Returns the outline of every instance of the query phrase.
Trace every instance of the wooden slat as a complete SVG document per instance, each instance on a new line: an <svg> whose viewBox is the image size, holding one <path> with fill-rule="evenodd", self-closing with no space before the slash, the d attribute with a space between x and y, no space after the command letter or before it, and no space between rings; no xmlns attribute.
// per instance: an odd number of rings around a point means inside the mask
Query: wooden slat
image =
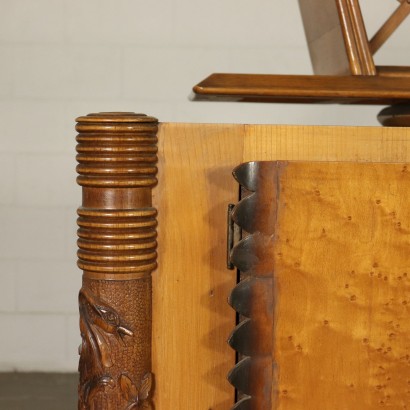
<svg viewBox="0 0 410 410"><path fill-rule="evenodd" d="M410 100L410 79L407 75L403 77L395 76L320 76L298 75L267 75L245 74L232 74L214 73L194 87L194 99L199 100L241 101L254 102L316 103L375 104L384 105L402 103Z"/></svg>
<svg viewBox="0 0 410 410"><path fill-rule="evenodd" d="M395 31L403 21L407 18L410 13L410 3L406 0L399 0L401 3L399 7L393 13L376 33L370 41L370 47L372 54L375 54L380 48L389 38Z"/></svg>
<svg viewBox="0 0 410 410"><path fill-rule="evenodd" d="M406 78L410 77L410 67L408 66L377 66L378 75L383 76L388 76L401 77L402 80Z"/></svg>
<svg viewBox="0 0 410 410"><path fill-rule="evenodd" d="M342 30L345 41L345 49L349 59L350 65L350 73L354 75L363 75L367 76L376 75L376 70L371 52L370 51L368 39L359 2L358 0L337 0L337 4L342 27Z"/></svg>

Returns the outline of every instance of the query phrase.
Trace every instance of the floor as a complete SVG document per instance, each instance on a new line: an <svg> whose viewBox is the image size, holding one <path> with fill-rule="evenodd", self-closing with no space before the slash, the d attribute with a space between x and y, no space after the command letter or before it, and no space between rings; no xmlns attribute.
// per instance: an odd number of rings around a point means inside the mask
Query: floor
<svg viewBox="0 0 410 410"><path fill-rule="evenodd" d="M77 410L77 374L24 373L0 373L0 410Z"/></svg>

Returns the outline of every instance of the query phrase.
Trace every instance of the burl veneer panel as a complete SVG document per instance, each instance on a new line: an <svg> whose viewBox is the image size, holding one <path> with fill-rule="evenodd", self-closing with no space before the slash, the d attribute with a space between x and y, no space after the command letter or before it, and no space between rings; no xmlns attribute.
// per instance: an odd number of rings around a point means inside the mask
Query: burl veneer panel
<svg viewBox="0 0 410 410"><path fill-rule="evenodd" d="M234 218L250 235L237 245L233 253L234 262L244 273L240 286L249 281L252 300L243 313L254 323L249 333L242 332L241 338L250 338L252 343L246 344L245 359L251 362L247 369L250 382L245 387L247 405L254 410L295 410L299 409L372 410L377 408L408 409L410 401L410 210L408 203L410 188L410 168L405 164L317 163L295 162L255 162L242 165L235 170L236 178L251 194L240 202L234 211ZM266 321L270 321L272 340L271 355L266 349L270 341L262 343L260 338L270 336ZM238 288L232 292L231 302L239 311L245 307L237 303ZM236 342L242 349L244 344Z"/></svg>

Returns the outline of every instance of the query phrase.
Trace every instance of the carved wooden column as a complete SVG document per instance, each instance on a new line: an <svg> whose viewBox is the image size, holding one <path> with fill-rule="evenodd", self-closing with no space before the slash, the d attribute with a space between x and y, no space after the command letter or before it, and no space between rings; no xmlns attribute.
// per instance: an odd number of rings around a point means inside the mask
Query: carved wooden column
<svg viewBox="0 0 410 410"><path fill-rule="evenodd" d="M78 211L78 241L78 265L83 271L83 284L79 295L80 325L82 340L80 355L79 409L129 409L150 407L149 403L152 383L151 364L151 272L156 266L156 210L152 206L152 188L156 183L157 141L156 137L158 122L155 118L133 113L99 113L77 118L78 183L83 187L83 202Z"/></svg>

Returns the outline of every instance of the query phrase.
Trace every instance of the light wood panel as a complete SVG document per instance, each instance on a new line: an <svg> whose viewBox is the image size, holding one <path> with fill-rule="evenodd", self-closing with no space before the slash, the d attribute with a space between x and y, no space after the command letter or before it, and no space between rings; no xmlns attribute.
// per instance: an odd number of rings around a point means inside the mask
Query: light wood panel
<svg viewBox="0 0 410 410"><path fill-rule="evenodd" d="M159 184L154 190L153 204L158 210L159 231L158 269L153 275L153 369L156 379L154 396L157 410L176 407L180 410L228 410L233 402L233 390L225 380L226 374L234 363L234 353L226 344L226 340L233 328L235 315L225 301L235 283L235 273L225 268L226 246L226 205L237 200L237 186L231 175L232 169L243 161L280 159L287 160L403 162L410 161L410 134L408 129L372 127L335 127L247 125L174 124L166 123L159 126Z"/></svg>
<svg viewBox="0 0 410 410"><path fill-rule="evenodd" d="M405 162L410 160L410 128L370 127L297 126L279 125L275 126L255 125L246 126L243 161L264 160L298 160L321 161L346 161Z"/></svg>
<svg viewBox="0 0 410 410"><path fill-rule="evenodd" d="M320 409L348 410L353 409L372 410L383 406L396 409L408 409L408 385L410 374L410 276L409 267L410 211L408 200L410 193L410 176L407 164L311 163L289 163L281 170L279 185L280 194L274 245L275 308L274 355L278 371L277 400L272 410Z"/></svg>
<svg viewBox="0 0 410 410"><path fill-rule="evenodd" d="M159 207L158 219L159 269L153 274L153 366L156 379L155 405L158 410L175 408L181 410L227 410L233 402L234 393L226 379L226 375L234 362L234 353L228 346L226 341L235 319L235 313L227 303L227 297L236 280L234 272L226 269L226 225L227 203L237 201L238 187L231 176L232 164L242 161L243 126L234 126L178 124L161 124L159 136L159 161L158 186L154 191L154 202Z"/></svg>

